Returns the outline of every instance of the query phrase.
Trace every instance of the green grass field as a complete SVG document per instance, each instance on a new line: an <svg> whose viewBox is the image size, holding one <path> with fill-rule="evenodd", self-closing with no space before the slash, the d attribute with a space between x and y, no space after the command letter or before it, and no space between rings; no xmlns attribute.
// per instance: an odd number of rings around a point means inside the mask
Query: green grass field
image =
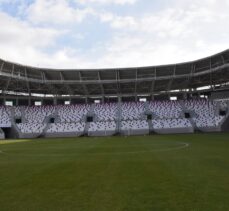
<svg viewBox="0 0 229 211"><path fill-rule="evenodd" d="M229 211L229 134L195 134L193 135L174 135L131 137L88 138L50 139L28 140L18 142L12 141L0 141L0 211L7 211L36 211L95 210L102 211L119 210L132 211L136 210L151 211L171 210L192 211Z"/></svg>

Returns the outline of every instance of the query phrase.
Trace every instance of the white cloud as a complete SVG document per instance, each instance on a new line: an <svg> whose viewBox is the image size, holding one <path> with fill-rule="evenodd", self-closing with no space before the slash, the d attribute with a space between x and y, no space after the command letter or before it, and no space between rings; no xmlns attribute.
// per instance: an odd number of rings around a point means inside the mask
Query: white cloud
<svg viewBox="0 0 229 211"><path fill-rule="evenodd" d="M36 61L39 60L42 51L55 45L55 41L59 36L64 34L64 31L58 31L53 29L45 28L33 27L26 23L13 18L8 15L4 13L0 12L0 23L1 27L0 34L0 57L3 58L14 61L32 64L36 64Z"/></svg>
<svg viewBox="0 0 229 211"><path fill-rule="evenodd" d="M13 3L17 0L0 0L0 4L11 3Z"/></svg>
<svg viewBox="0 0 229 211"><path fill-rule="evenodd" d="M121 13L112 9L112 11L88 8L88 3L113 4L132 4L137 1L127 1L103 0L79 0L83 4L78 8L74 7L66 0L37 0L27 8L23 8L27 15L28 20L23 21L9 16L4 13L0 13L0 57L8 59L13 61L36 66L60 68L88 68L111 67L136 66L141 66L171 63L187 61L207 56L226 49L229 45L229 25L228 20L229 0L222 0L219 5L216 0L171 0L173 6L165 8L155 12L138 14L129 12ZM66 34L64 39L68 40L70 38L81 42L86 42L86 37L81 34L88 35L87 29L84 31L77 31L73 33L73 29L84 20L90 22L95 29L95 34L90 35L94 42L86 47L82 49L75 47L57 46L55 53L48 50L56 46L57 38L67 32L61 28L69 30L72 34ZM103 40L104 37L100 30L101 25L108 30L110 37ZM34 27L34 24L40 24L46 27ZM96 32L97 24L100 26ZM92 15L94 19L88 19ZM50 28L50 25L55 28L57 29Z"/></svg>
<svg viewBox="0 0 229 211"><path fill-rule="evenodd" d="M137 2L137 0L78 0L75 2L78 2L82 4L96 3L99 4L113 4L122 5L129 4L133 4Z"/></svg>
<svg viewBox="0 0 229 211"><path fill-rule="evenodd" d="M65 0L36 0L35 2L28 7L27 12L28 17L30 21L34 23L55 24L62 25L66 23L81 22L89 15L93 15L94 13L93 9L89 8L77 9L79 8L74 8L69 5L69 1Z"/></svg>
<svg viewBox="0 0 229 211"><path fill-rule="evenodd" d="M229 26L228 22L229 16L228 11L229 7L227 6L226 1L222 1L220 5L214 0L205 0L201 3L194 0L190 1L191 7L186 8L186 6L178 0L175 6L177 7L165 9L156 13L146 14L140 17L134 16L120 16L113 14L104 14L100 16L101 21L109 23L115 32L112 40L106 44L106 51L103 58L96 65L109 67L109 65L118 67L125 66L160 65L158 64L177 63L197 59L214 54L229 47L229 42L227 35L229 32ZM181 3L182 7L178 7Z"/></svg>

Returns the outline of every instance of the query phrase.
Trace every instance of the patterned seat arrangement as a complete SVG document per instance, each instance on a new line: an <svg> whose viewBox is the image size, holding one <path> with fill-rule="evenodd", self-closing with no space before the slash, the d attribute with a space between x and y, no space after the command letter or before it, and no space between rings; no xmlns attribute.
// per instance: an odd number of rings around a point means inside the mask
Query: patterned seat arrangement
<svg viewBox="0 0 229 211"><path fill-rule="evenodd" d="M99 132L101 135L103 131L105 133L102 135L110 135L115 133L116 129L116 124L115 120L117 120L118 104L116 103L107 103L103 104L96 104L94 108L94 113L96 117L97 122L91 122L88 130L89 134L99 134L95 132Z"/></svg>
<svg viewBox="0 0 229 211"><path fill-rule="evenodd" d="M80 104L82 105L64 105L58 106L56 107L58 116L59 116L59 123L51 123L47 131L47 133L83 133L85 128L86 123L85 123L83 118L86 116L90 109L90 106L85 104Z"/></svg>
<svg viewBox="0 0 229 211"><path fill-rule="evenodd" d="M22 133L38 133L38 134L42 133L46 125L42 123L21 123L17 124L19 129L20 129Z"/></svg>
<svg viewBox="0 0 229 211"><path fill-rule="evenodd" d="M85 123L81 123L77 122L79 123L54 123L50 124L50 126L47 131L47 133L58 133L77 132L81 132L81 133L83 132L85 127Z"/></svg>
<svg viewBox="0 0 229 211"><path fill-rule="evenodd" d="M116 125L115 121L108 121L106 122L94 122L90 123L89 130L89 132L102 131L114 131L114 133L116 129Z"/></svg>
<svg viewBox="0 0 229 211"><path fill-rule="evenodd" d="M205 127L215 127L219 126L219 125L224 117L220 116L215 116L209 117L211 116L207 117L200 116L196 118L195 116L193 119L195 121L196 125L198 128Z"/></svg>
<svg viewBox="0 0 229 211"><path fill-rule="evenodd" d="M54 113L55 111L55 106L33 106L29 107L29 106L25 108L25 118L28 123L43 123L43 122L45 118L46 117Z"/></svg>
<svg viewBox="0 0 229 211"><path fill-rule="evenodd" d="M121 124L121 129L124 130L138 130L147 129L145 130L149 129L149 126L146 120L129 120L127 121L122 121Z"/></svg>
<svg viewBox="0 0 229 211"><path fill-rule="evenodd" d="M60 118L60 122L65 123L70 123L79 122L83 121L83 117L89 112L90 106L90 105L83 104L81 105L73 105L57 106L58 114Z"/></svg>
<svg viewBox="0 0 229 211"><path fill-rule="evenodd" d="M94 110L95 115L98 117L98 121L113 121L117 119L117 111L118 107L116 103L107 103L105 104L96 104Z"/></svg>
<svg viewBox="0 0 229 211"><path fill-rule="evenodd" d="M202 99L200 100L193 100L185 101L185 105L189 110L194 111L196 115L193 119L196 124L196 126L200 128L205 127L214 127L219 126L219 125L224 118L223 116L219 116L218 112L216 110L216 102L209 101L209 100Z"/></svg>
<svg viewBox="0 0 229 211"><path fill-rule="evenodd" d="M179 102L180 101L153 101L149 103L149 108L152 113L159 118L164 119L180 118L182 114L182 108Z"/></svg>
<svg viewBox="0 0 229 211"><path fill-rule="evenodd" d="M140 102L137 103L133 102L130 102L126 103L122 103L121 109L122 111L122 120L135 120L142 119L142 115L143 115L145 110L144 103Z"/></svg>
<svg viewBox="0 0 229 211"><path fill-rule="evenodd" d="M44 123L45 118L55 112L55 107L53 106L29 106L23 108L25 111L25 119L26 123L21 123L17 124L17 125L19 129L22 133L26 133L30 134L37 133L39 134L42 133L45 128L47 124ZM22 107L15 107L15 116L20 116L22 115L21 112Z"/></svg>
<svg viewBox="0 0 229 211"><path fill-rule="evenodd" d="M225 109L229 108L228 107L229 100L222 100L218 101L220 105L220 108Z"/></svg>
<svg viewBox="0 0 229 211"><path fill-rule="evenodd" d="M189 120L184 118L182 119L162 119L152 120L153 128L156 129L166 129L183 128L187 128L192 127L192 126Z"/></svg>
<svg viewBox="0 0 229 211"><path fill-rule="evenodd" d="M10 110L9 112L7 107L1 106L0 109L0 126L3 127L10 127L11 125L11 123L9 114Z"/></svg>
<svg viewBox="0 0 229 211"><path fill-rule="evenodd" d="M132 130L131 134L137 134L132 131L140 131L138 134L151 130L160 131L158 130L168 129L171 133L172 129L182 132L183 128L193 129L195 126L201 130L205 131L212 130L218 131L226 116L220 116L219 111L221 109L228 111L228 101L214 101L203 99L196 100L172 101L153 101L146 104L142 102L114 103L96 104L92 106L88 104L74 105L44 106L20 106L16 107L2 106L0 108L0 127L11 127L11 119L18 117L22 117L22 123L16 125L21 132L26 134L57 133L79 133L90 132L90 135L102 134L103 131L108 135L117 132L129 133ZM90 123L86 123L86 117L89 113L95 116L95 122ZM185 119L183 113L188 110L192 113L191 119ZM146 116L149 112L153 114L153 120L146 120ZM47 117L55 117L55 123L49 123ZM112 133L106 133L106 131L114 132Z"/></svg>
<svg viewBox="0 0 229 211"><path fill-rule="evenodd" d="M14 108L14 115L17 117L21 117L22 115L21 109L25 109L25 106L17 106L12 108Z"/></svg>

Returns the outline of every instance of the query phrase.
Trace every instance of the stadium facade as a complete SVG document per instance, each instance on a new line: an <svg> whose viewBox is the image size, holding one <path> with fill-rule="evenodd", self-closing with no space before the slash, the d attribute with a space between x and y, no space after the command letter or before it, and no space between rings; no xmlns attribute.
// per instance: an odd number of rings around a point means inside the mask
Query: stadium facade
<svg viewBox="0 0 229 211"><path fill-rule="evenodd" d="M2 117L0 124L2 131L2 137L9 136L21 137L58 136L93 135L112 135L119 134L130 135L147 134L152 132L163 133L181 133L199 131L221 131L227 129L228 116L229 80L229 49L209 57L190 62L167 65L146 67L124 68L96 69L50 69L33 67L0 60L0 101ZM37 101L41 103L41 107L33 108ZM176 97L177 102L168 101L172 97ZM139 98L147 101L139 103ZM101 103L100 105L94 104L95 100ZM10 102L12 107L5 106ZM200 101L200 97L208 98ZM67 100L69 105L64 105Z"/></svg>

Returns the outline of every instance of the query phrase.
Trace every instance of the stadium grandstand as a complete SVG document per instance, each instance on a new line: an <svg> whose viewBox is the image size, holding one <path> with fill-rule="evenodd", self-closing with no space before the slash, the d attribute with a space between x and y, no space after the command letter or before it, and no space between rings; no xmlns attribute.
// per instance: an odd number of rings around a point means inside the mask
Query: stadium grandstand
<svg viewBox="0 0 229 211"><path fill-rule="evenodd" d="M49 137L131 135L141 135L157 133L161 134L227 131L229 119L229 50L228 50L209 57L191 62L159 66L129 68L107 69L51 69L31 67L3 60L0 60L0 128L0 138L26 138Z"/></svg>

